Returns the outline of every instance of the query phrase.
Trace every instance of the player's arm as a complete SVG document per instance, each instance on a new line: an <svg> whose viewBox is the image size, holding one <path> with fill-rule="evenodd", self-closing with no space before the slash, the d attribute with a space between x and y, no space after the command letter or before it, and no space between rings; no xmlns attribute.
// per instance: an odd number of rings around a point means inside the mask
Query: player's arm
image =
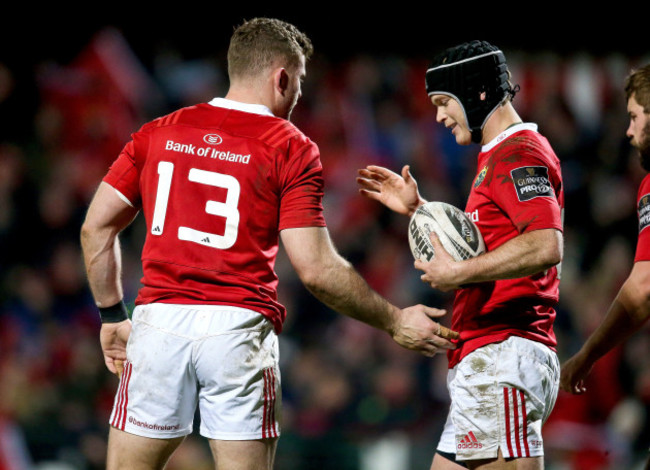
<svg viewBox="0 0 650 470"><path fill-rule="evenodd" d="M101 309L110 309L121 304L123 300L123 292L121 278L121 254L118 234L131 223L138 211L121 199L113 188L106 183L102 182L92 200L81 230L81 246L89 285L97 306ZM115 373L115 360L123 361L126 357L125 347L130 331L130 320L102 324L100 339L107 367Z"/></svg>
<svg viewBox="0 0 650 470"><path fill-rule="evenodd" d="M86 270L91 291L98 307L107 307L113 305L122 300L123 295L121 279L121 255L118 234L129 225L138 211L121 199L113 188L103 181L94 196L86 215L81 231L81 243Z"/></svg>
<svg viewBox="0 0 650 470"><path fill-rule="evenodd" d="M626 340L643 326L650 316L650 261L638 261L634 265L630 274L610 306L603 321L589 337L581 349L562 366L560 385L563 390L573 393L582 393L586 390L584 381L595 363L608 352Z"/></svg>
<svg viewBox="0 0 650 470"><path fill-rule="evenodd" d="M382 167L371 165L363 169L358 170L357 182L359 185L359 192L366 197L377 201L383 204L390 209L396 212L410 217L417 209L420 206L426 202L419 193L417 183L410 172L410 167L407 165L403 167L400 175Z"/></svg>
<svg viewBox="0 0 650 470"><path fill-rule="evenodd" d="M402 310L390 303L371 288L348 261L338 254L330 238L328 230L322 227L284 229L281 233L281 238L287 254L299 277L309 291L322 302L334 310L389 333L397 343L406 348L418 351L430 357L441 349L451 349L455 347L449 339L458 336L431 319L444 315L446 311L419 305Z"/></svg>
<svg viewBox="0 0 650 470"><path fill-rule="evenodd" d="M430 234L436 256L428 263L417 260L414 266L425 273L420 278L433 287L443 291L453 290L467 284L524 277L538 273L550 268L561 262L563 255L563 235L558 229L540 229L523 233L506 242L495 249L487 252L480 256L457 262L445 251L435 233Z"/></svg>

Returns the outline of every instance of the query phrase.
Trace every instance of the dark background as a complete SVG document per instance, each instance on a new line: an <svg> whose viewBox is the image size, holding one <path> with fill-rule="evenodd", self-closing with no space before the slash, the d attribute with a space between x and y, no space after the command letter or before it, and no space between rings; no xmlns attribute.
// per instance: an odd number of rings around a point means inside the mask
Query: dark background
<svg viewBox="0 0 650 470"><path fill-rule="evenodd" d="M312 38L316 50L332 60L362 53L381 54L397 54L401 56L428 56L441 48L472 39L488 40L503 48L533 52L552 51L562 54L585 52L602 56L614 52L634 55L647 52L647 37L643 23L635 20L639 13L633 10L563 4L556 2L543 2L530 5L515 2L494 4L434 2L387 4L383 6L330 2L284 3L280 5L253 6L203 5L190 4L183 8L159 5L134 4L86 5L81 9L49 4L24 12L29 6L16 5L17 14L7 16L0 35L3 40L2 55L10 56L13 61L27 63L48 58L64 61L73 57L98 29L110 25L120 29L139 55L146 60L161 43L172 43L191 57L221 54L235 25L256 16L279 17L295 24Z"/></svg>

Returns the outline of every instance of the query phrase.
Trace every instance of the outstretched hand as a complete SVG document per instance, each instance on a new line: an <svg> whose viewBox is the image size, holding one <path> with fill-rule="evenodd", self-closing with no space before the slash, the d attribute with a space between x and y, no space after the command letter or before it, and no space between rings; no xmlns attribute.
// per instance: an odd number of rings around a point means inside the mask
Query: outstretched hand
<svg viewBox="0 0 650 470"><path fill-rule="evenodd" d="M370 165L363 169L358 170L357 182L360 187L359 192L363 195L369 198L380 202L390 209L396 212L404 215L411 216L424 201L419 194L416 180L412 176L408 165L404 166L400 175L382 167Z"/></svg>
<svg viewBox="0 0 650 470"><path fill-rule="evenodd" d="M416 305L399 311L393 330L391 334L395 342L404 348L416 351L426 356L431 357L439 352L450 349L455 349L455 344L451 341L461 337L458 333L447 328L433 320L446 314L446 311L421 305Z"/></svg>
<svg viewBox="0 0 650 470"><path fill-rule="evenodd" d="M126 360L126 346L131 330L131 320L125 320L118 323L103 323L100 332L100 342L106 365L109 371L119 376L121 372L122 363Z"/></svg>

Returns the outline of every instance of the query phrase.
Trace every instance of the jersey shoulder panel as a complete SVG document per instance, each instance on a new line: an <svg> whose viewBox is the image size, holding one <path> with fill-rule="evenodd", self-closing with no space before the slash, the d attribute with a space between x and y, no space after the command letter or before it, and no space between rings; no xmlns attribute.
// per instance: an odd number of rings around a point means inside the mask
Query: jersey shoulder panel
<svg viewBox="0 0 650 470"><path fill-rule="evenodd" d="M148 129L173 125L210 128L222 128L237 136L263 141L268 145L273 147L280 146L292 139L298 139L306 142L310 140L293 124L289 121L281 118L265 115L259 115L231 109L216 107L206 103L196 105L183 108L154 120L144 127Z"/></svg>
<svg viewBox="0 0 650 470"><path fill-rule="evenodd" d="M559 161L551 146L546 138L537 132L525 130L517 133L505 140L491 151L491 157L496 161L507 164L515 164L521 161L535 161L544 162L552 165L559 164Z"/></svg>
<svg viewBox="0 0 650 470"><path fill-rule="evenodd" d="M561 183L561 168L559 160L545 137L536 132L525 130L514 134L488 151L479 154L479 170L474 182L473 188L491 188L496 181L496 187L510 183L513 177L512 172L523 171L533 168L542 167L546 168L545 172L557 183Z"/></svg>
<svg viewBox="0 0 650 470"><path fill-rule="evenodd" d="M187 111L193 110L197 106L190 106L181 108L170 113L156 118L149 122L143 125L140 130L144 132L152 130L158 128L173 125L177 123L182 115Z"/></svg>

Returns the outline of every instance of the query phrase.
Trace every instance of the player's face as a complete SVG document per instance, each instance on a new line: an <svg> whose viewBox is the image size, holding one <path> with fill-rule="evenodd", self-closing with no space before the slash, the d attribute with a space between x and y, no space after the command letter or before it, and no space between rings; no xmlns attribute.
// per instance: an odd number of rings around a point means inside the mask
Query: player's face
<svg viewBox="0 0 650 470"><path fill-rule="evenodd" d="M469 145L471 142L471 134L468 127L463 110L457 100L445 95L431 95L432 104L437 108L436 118L437 122L444 124L446 128L450 129L456 140L459 145Z"/></svg>
<svg viewBox="0 0 650 470"><path fill-rule="evenodd" d="M650 172L650 115L644 112L643 108L636 100L633 95L628 101L627 108L630 121L626 134L630 139L631 145L638 149L641 157L641 163L644 169Z"/></svg>
<svg viewBox="0 0 650 470"><path fill-rule="evenodd" d="M285 99L279 116L289 120L292 111L302 94L301 88L302 82L306 75L305 60L303 56L301 56L299 64L297 67L291 67L286 69L288 76L288 82L285 94Z"/></svg>

